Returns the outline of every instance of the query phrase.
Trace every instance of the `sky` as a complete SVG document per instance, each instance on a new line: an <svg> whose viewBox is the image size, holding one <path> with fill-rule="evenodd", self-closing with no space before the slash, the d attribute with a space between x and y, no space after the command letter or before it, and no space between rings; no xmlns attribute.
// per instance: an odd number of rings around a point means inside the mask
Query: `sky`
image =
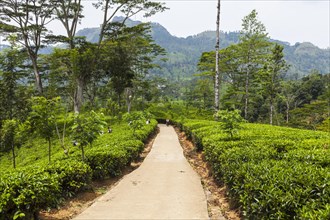
<svg viewBox="0 0 330 220"><path fill-rule="evenodd" d="M292 45L298 42L310 42L321 48L330 48L330 0L257 0L253 1L249 0L221 0L221 17L220 30L225 31L240 31L243 17L249 14L253 9L257 10L259 19L266 27L267 32L271 38L288 42ZM217 0L169 0L163 1L159 0L159 2L165 2L167 7L170 9L162 13L157 14L152 17L147 19L140 15L132 17L133 20L140 20L144 22L156 22L162 25L173 35L180 37L185 37L197 34L207 30L216 30L216 11ZM81 29L87 27L98 27L102 20L102 12L95 9L92 4L96 0L83 0L85 17L78 28ZM54 32L59 31L57 26L53 23Z"/></svg>

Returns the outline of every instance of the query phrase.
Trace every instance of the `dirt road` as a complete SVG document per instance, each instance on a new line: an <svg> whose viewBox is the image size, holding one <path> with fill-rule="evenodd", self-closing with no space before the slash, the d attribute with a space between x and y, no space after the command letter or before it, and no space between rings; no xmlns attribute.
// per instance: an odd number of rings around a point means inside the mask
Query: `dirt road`
<svg viewBox="0 0 330 220"><path fill-rule="evenodd" d="M139 168L123 178L116 186L99 199L91 206L74 219L79 219L209 219L208 215L206 198L199 177L191 167L183 155L182 149L179 143L177 135L171 126L159 125L160 131L155 140L151 151Z"/></svg>

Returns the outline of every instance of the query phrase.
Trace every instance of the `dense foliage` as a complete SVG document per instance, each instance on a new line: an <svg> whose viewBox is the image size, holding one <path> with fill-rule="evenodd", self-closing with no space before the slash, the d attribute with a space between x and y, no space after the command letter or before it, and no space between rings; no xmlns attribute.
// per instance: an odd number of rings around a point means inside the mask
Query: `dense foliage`
<svg viewBox="0 0 330 220"><path fill-rule="evenodd" d="M1 156L0 164L2 168L0 174L0 190L1 194L0 201L0 219L17 219L21 218L26 219L37 218L39 210L51 207L56 207L62 202L64 198L71 197L81 190L93 179L100 179L121 174L122 169L132 161L138 158L144 147L144 143L147 139L155 130L157 123L155 120L150 120L150 123L146 124L147 119L144 117L139 119L141 122L141 126L135 130L135 134L130 129L128 124L124 123L111 124L111 133L105 128L99 131L102 135L93 141L93 145L85 149L85 159L83 163L81 160L81 151L78 146L71 147L69 155L63 152L59 142L54 140L52 163L48 163L48 151L41 145L48 145L39 139L33 141L32 138L26 140L22 147L16 150L17 160L16 158L17 169L11 169L10 166L11 155L9 152ZM72 144L69 141L65 144Z"/></svg>
<svg viewBox="0 0 330 220"><path fill-rule="evenodd" d="M222 76L221 86L222 88L220 101L221 103L221 109L237 109L241 111L244 118L250 122L258 122L312 129L321 129L325 128L319 125L329 117L328 107L329 101L329 74L322 75L318 71L314 70L309 75L299 79L293 80L289 80L288 70L290 66L285 59L284 51L284 47L278 44L269 42L265 26L258 20L257 13L254 9L252 12L243 19L239 42L231 45L221 50L219 63ZM211 87L215 77L215 51L204 52L200 58L198 65L199 74L197 74L199 79L195 85L199 89L191 88L187 94L192 93L192 97L195 101L194 106L204 107L210 107L210 102L205 102L212 97L213 90ZM208 79L209 81L209 86L199 86ZM200 104L204 102L204 106Z"/></svg>
<svg viewBox="0 0 330 220"><path fill-rule="evenodd" d="M65 199L84 189L90 181L120 175L123 168L139 157L145 142L156 129L156 120L152 119L176 121L195 143L198 150L204 149L208 160L212 164L215 176L229 187L229 194L241 209L244 217L251 219L324 219L329 218L329 144L326 133L249 124L242 124L242 117L251 122L268 122L274 124L329 131L329 75L313 70L310 75L300 78L303 73L296 71L297 76L284 77L288 67L285 55L291 47L271 43L266 32L265 26L257 20L257 11L253 11L243 19L241 33L223 33L229 40L220 42L224 48L220 53L220 63L222 77L221 92L221 110L215 116L220 122L211 121L214 115L213 108L214 51L204 52L204 43L209 45L210 31L187 39L167 39L169 34L161 26L132 22L128 18L142 11L146 17L165 10L165 4L147 0L118 1L100 0L93 5L103 13L104 20L100 27L97 40L93 42L76 34L77 25L83 17L83 8L80 0L31 0L25 1L0 1L0 31L5 33L10 46L0 54L0 219L37 219L39 210L57 206ZM298 60L308 71L326 66L329 62L324 60L324 52L305 44L295 45L295 60L290 60L291 64ZM66 31L66 36L52 36L45 25L55 19L59 20ZM42 48L59 42L63 45L46 54L40 52ZM308 64L305 60L310 58L306 51L311 51L323 59ZM163 63L166 51L155 43L168 46L167 63ZM125 14L125 18L113 19L118 12ZM199 73L192 77L198 67ZM157 69L162 62L164 68Z"/></svg>
<svg viewBox="0 0 330 220"><path fill-rule="evenodd" d="M220 122L197 120L186 120L179 122L180 126L197 145L196 147L203 148L207 159L211 165L216 179L227 185L229 195L240 209L244 218L249 219L328 219L330 215L329 205L330 201L330 167L329 134L326 133L256 124L241 124L242 128L235 139L228 138Z"/></svg>
<svg viewBox="0 0 330 220"><path fill-rule="evenodd" d="M119 175L124 167L139 156L149 135L155 131L156 123L149 114L132 112L137 109L143 110L145 100L150 101L151 93L143 89L150 85L145 76L151 68L155 68L154 59L165 52L150 37L150 26L145 24L129 27L122 22L111 20L118 13L122 13L126 19L139 13L147 17L167 9L163 3L148 0L116 1L105 0L96 2L92 5L103 14L104 19L102 23L98 41L93 43L87 42L85 38L76 35L77 26L84 16L82 2L74 0L31 0L27 1L0 1L0 31L10 45L0 53L0 219L37 219L38 210L58 206L63 199L72 196L86 186L91 179L99 179ZM48 24L57 19L62 26L64 35L53 35L48 29ZM137 115L129 125L121 120L126 108L130 114L127 118ZM44 54L41 50L45 47L50 47L56 44L61 46ZM134 103L143 103L138 106Z"/></svg>
<svg viewBox="0 0 330 220"><path fill-rule="evenodd" d="M152 23L152 36L155 42L168 51L168 62L164 63L158 63L162 66L162 70L153 70L152 72L171 81L175 81L176 84L185 79L191 79L193 75L197 71L196 64L197 64L201 54L206 51L214 50L216 33L213 31L207 31L191 36L185 38L173 36L160 24L156 23ZM290 68L288 72L288 78L293 79L301 78L309 74L314 68L324 74L329 73L329 49L322 49L310 43L296 43L295 45L291 45L287 42L271 39L272 42L276 42L284 47L285 60L290 64ZM220 31L220 48L225 48L233 44L238 44L240 35L239 31L229 32L224 32ZM86 36L87 40L91 42L97 42L99 37L99 28L95 27L96 28L86 28L78 31L78 36ZM127 22L132 25L135 25L141 23L137 21L129 20ZM118 18L120 21L122 18Z"/></svg>

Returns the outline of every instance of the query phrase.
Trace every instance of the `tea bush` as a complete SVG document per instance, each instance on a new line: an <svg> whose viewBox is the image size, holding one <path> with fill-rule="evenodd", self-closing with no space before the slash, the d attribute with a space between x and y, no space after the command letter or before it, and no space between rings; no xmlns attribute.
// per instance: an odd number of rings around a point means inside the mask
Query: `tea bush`
<svg viewBox="0 0 330 220"><path fill-rule="evenodd" d="M229 138L221 128L221 124L213 121L189 120L184 120L180 126L195 143L197 149L203 149L207 159L211 165L215 176L218 181L226 184L229 190L229 194L233 201L240 208L243 219L330 219L330 146L328 133L257 124L242 124L238 135L234 139Z"/></svg>
<svg viewBox="0 0 330 220"><path fill-rule="evenodd" d="M31 219L35 217L40 209L44 209L48 207L52 207L57 204L60 193L59 179L58 175L52 175L39 169L34 169L36 170L11 172L5 174L0 177L0 219L14 219L18 218Z"/></svg>
<svg viewBox="0 0 330 220"><path fill-rule="evenodd" d="M157 120L151 120L149 124L145 124L133 133L127 124L116 124L111 126L112 132L108 134L106 130L93 144L93 146L86 147L86 157L84 162L81 161L81 151L76 147L71 147L69 156L64 155L62 150L53 155L53 162L49 164L47 158L47 154L37 152L45 149L31 144L31 146L22 148L20 154L23 152L29 155L20 155L25 157L20 162L26 166L18 169L10 169L2 170L0 174L0 220L15 219L37 219L38 212L42 209L46 209L52 207L56 207L62 202L64 198L70 197L83 189L93 179L101 179L110 176L116 176L120 174L123 168L132 161L137 159L144 148L144 143L152 133L156 131L157 124ZM45 156L40 158L33 156L34 153ZM40 140L31 143L41 143Z"/></svg>

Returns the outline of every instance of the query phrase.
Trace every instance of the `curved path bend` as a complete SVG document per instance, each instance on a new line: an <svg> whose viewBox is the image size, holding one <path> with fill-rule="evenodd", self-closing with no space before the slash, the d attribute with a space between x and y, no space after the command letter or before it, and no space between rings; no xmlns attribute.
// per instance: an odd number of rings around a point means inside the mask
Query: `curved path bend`
<svg viewBox="0 0 330 220"><path fill-rule="evenodd" d="M131 173L127 175L113 188L99 199L82 213L74 219L78 219L150 219L209 219L207 209L207 203L201 182L199 177L189 164L183 154L177 135L172 126L159 125L160 131L155 140L152 149L140 167Z"/></svg>

